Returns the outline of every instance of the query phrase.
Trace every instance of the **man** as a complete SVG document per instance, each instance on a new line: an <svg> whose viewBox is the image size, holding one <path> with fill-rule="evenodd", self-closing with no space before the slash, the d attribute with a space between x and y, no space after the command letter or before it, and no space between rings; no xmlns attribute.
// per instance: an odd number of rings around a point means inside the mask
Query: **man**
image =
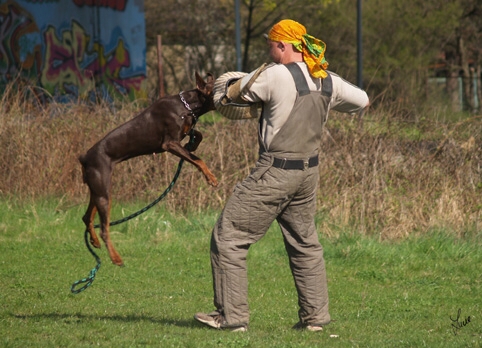
<svg viewBox="0 0 482 348"><path fill-rule="evenodd" d="M293 328L319 331L330 322L326 273L322 247L319 242L314 220L316 209L316 193L319 179L318 162L323 127L330 109L348 113L363 113L369 103L366 93L332 73L326 71L328 64L324 57L325 43L307 34L304 26L292 20L283 20L273 26L268 35L269 54L274 63L241 78L229 88L228 97L253 103L262 102L263 106L259 129L259 159L248 177L236 186L212 232L211 251L215 311L211 313L196 313L195 319L212 328L246 332L249 323L248 292L246 258L249 247L263 237L273 221L277 221L280 226L298 294L299 312L299 321Z"/></svg>

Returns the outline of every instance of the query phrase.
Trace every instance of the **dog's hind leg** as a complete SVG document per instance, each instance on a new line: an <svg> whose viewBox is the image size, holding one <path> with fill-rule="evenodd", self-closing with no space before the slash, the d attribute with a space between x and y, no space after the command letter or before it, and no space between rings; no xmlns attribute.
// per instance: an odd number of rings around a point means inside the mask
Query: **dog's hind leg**
<svg viewBox="0 0 482 348"><path fill-rule="evenodd" d="M122 259L115 249L110 239L109 231L110 217L110 204L111 206L110 196L112 167L112 163L105 161L91 161L89 165L84 159L84 181L89 187L91 196L89 206L86 213L83 218L84 222L88 226L91 238L91 243L95 246L100 244L93 227L93 220L96 212L98 213L100 222L100 236L105 243L111 259L114 264L121 266L123 265Z"/></svg>
<svg viewBox="0 0 482 348"><path fill-rule="evenodd" d="M122 266L123 262L120 256L114 247L110 238L109 228L110 222L110 218L111 200L110 196L111 180L111 167L109 165L98 168L98 171L94 181L93 179L90 186L92 195L92 203L97 209L99 215L100 225L100 236L105 244L112 262L117 265Z"/></svg>
<svg viewBox="0 0 482 348"><path fill-rule="evenodd" d="M82 166L82 171L83 181L89 188L90 195L88 207L82 219L90 235L90 242L94 247L98 248L102 247L100 243L94 228L94 220L97 210L97 208L93 199L94 195L91 186L91 181L92 175L88 176L90 171L86 170L89 166L87 160L86 155L79 156L79 161Z"/></svg>
<svg viewBox="0 0 482 348"><path fill-rule="evenodd" d="M89 205L86 212L82 218L90 235L90 242L94 247L98 248L102 247L101 246L94 228L94 219L97 212L97 209L93 201L91 196L89 203Z"/></svg>
<svg viewBox="0 0 482 348"><path fill-rule="evenodd" d="M110 215L111 201L109 197L104 196L98 198L96 203L101 223L101 231L100 235L106 245L111 261L115 264L119 266L123 266L123 262L120 256L116 250L110 238L109 226L110 222Z"/></svg>

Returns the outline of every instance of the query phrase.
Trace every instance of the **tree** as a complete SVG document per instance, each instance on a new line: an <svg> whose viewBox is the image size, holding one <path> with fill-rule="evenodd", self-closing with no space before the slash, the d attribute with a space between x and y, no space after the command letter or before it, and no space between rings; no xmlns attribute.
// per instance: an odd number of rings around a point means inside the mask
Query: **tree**
<svg viewBox="0 0 482 348"><path fill-rule="evenodd" d="M170 92L192 88L194 81L194 71L201 73L211 72L218 76L219 72L226 68L223 62L235 53L230 50L226 50L227 42L231 30L229 18L234 18L230 6L231 1L189 0L145 0L146 31L148 50L148 68L153 71L157 71L157 62L155 53L157 42L157 34L162 36L163 49L162 53L163 65L166 71L166 91ZM157 74L147 74L156 80Z"/></svg>
<svg viewBox="0 0 482 348"><path fill-rule="evenodd" d="M368 3L369 9L364 10L364 17L365 29L364 33L365 57L367 75L371 77L370 89L378 95L381 100L403 103L409 100L413 105L418 105L427 98L425 92L430 63L439 55L444 43L453 35L457 22L457 15L460 11L458 4L452 1L430 0L413 0L404 3L394 0L376 0Z"/></svg>
<svg viewBox="0 0 482 348"><path fill-rule="evenodd" d="M458 17L458 23L453 36L444 47L447 67L447 79L448 83L447 88L449 92L454 92L455 83L453 81L458 81L458 76L462 77L463 97L462 105L464 110L473 112L477 112L482 101L482 89L481 83L482 73L481 69L482 57L482 48L480 44L482 41L482 2L475 0L459 1L461 12ZM478 99L479 105L474 101Z"/></svg>
<svg viewBox="0 0 482 348"><path fill-rule="evenodd" d="M410 106L415 113L419 105L428 101L429 77L435 61L444 67L444 77L459 76L460 72L465 76L466 107L473 110L476 106L471 95L475 90L470 82L475 76L480 85L482 51L480 46L482 29L481 0L408 0L401 2L394 0L363 0L363 41L364 85L375 104L382 101ZM163 56L170 81L171 90L185 89L192 85L194 70L214 72L215 76L236 69L234 0L162 0L145 0L146 14L147 42L152 48L155 44L157 34L162 35L166 51ZM324 41L327 45L326 57L330 70L338 73L351 82L356 81L356 29L356 3L352 0L242 0L241 12L242 52L242 70L248 72L269 59L263 34L276 22L283 18L291 18L304 24L310 34ZM447 78L447 88L454 79Z"/></svg>

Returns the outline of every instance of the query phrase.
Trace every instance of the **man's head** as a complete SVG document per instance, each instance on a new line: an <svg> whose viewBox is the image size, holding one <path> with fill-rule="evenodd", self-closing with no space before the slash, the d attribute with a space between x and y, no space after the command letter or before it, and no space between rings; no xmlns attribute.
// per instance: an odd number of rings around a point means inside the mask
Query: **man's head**
<svg viewBox="0 0 482 348"><path fill-rule="evenodd" d="M324 78L327 74L325 71L329 64L324 57L324 53L326 49L326 43L307 34L306 28L301 24L293 20L285 19L277 23L272 27L267 36L270 51L270 55L274 62L284 64L296 61L305 61L312 76Z"/></svg>
<svg viewBox="0 0 482 348"><path fill-rule="evenodd" d="M293 20L285 19L275 24L271 29L268 34L268 39L272 41L279 42L283 42L293 44L298 50L298 51L302 52L302 37L307 34L306 28L301 24Z"/></svg>
<svg viewBox="0 0 482 348"><path fill-rule="evenodd" d="M271 58L273 62L283 64L287 64L293 62L299 62L303 61L302 53L295 48L293 44L281 41L273 41L268 38L268 45L270 58Z"/></svg>

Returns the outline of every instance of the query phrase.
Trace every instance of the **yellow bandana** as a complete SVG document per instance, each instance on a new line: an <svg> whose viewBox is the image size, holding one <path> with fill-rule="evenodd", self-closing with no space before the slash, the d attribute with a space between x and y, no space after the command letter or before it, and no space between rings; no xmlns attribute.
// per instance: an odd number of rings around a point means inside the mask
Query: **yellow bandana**
<svg viewBox="0 0 482 348"><path fill-rule="evenodd" d="M322 41L312 36L307 34L306 28L301 24L292 20L282 20L272 27L268 35L269 40L277 42L284 42L292 44L303 54L303 59L307 65L311 75L316 78L324 78L328 75L326 71L328 64L324 56L324 53L326 49L326 44Z"/></svg>

